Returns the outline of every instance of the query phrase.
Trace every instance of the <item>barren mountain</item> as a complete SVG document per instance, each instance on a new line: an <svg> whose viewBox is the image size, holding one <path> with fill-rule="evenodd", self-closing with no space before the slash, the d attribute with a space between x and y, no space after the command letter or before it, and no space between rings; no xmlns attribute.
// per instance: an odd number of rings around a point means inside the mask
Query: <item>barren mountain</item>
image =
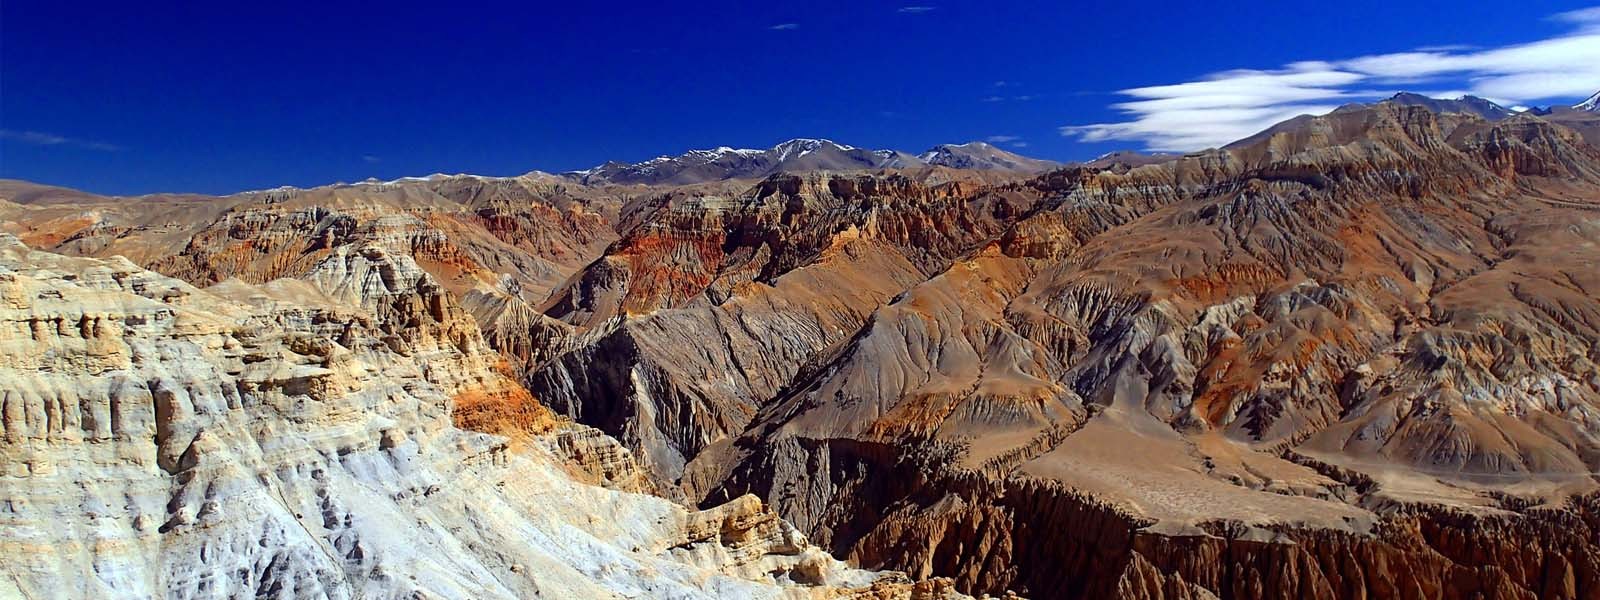
<svg viewBox="0 0 1600 600"><path fill-rule="evenodd" d="M1422 106L1436 113L1457 113L1474 115L1492 121L1503 119L1515 114L1517 112L1485 99L1468 95L1455 99L1440 99L1413 93L1401 92L1386 100L1386 102L1403 106Z"/></svg>
<svg viewBox="0 0 1600 600"><path fill-rule="evenodd" d="M693 150L674 157L663 156L635 164L611 162L586 170L563 173L565 177L590 185L611 184L680 185L722 180L762 178L777 173L796 173L814 171L852 171L894 169L914 169L933 165L959 169L1037 172L1055 165L1051 162L1027 158L978 142L966 144L938 146L919 156L895 150L872 150L850 146L823 139L793 139L764 150L740 149L721 147L710 150Z"/></svg>
<svg viewBox="0 0 1600 600"><path fill-rule="evenodd" d="M834 560L752 497L700 512L635 492L636 468L628 451L584 426L559 421L495 367L500 361L473 328L472 320L409 258L370 244L342 246L301 277L252 285L233 278L204 290L145 270L124 259L71 258L30 250L10 235L0 235L0 371L5 383L0 499L10 508L0 531L2 595L34 598L263 597L394 598L657 597L896 597L950 595L947 581L913 585L900 574L860 572ZM508 437L460 429L482 427Z"/></svg>
<svg viewBox="0 0 1600 600"><path fill-rule="evenodd" d="M1145 153L1134 151L1116 151L1099 156L1093 160L1081 163L1074 163L1067 166L1087 168L1098 170L1109 170L1124 171L1141 166L1152 165L1177 160L1181 155L1169 153Z"/></svg>
<svg viewBox="0 0 1600 600"><path fill-rule="evenodd" d="M1573 106L1574 110L1589 112L1600 112L1600 92L1595 93L1583 102Z"/></svg>
<svg viewBox="0 0 1600 600"><path fill-rule="evenodd" d="M320 368L354 346L365 371L442 390L430 405L461 427L505 435L427 434L509 445L473 483L573 463L572 485L609 484L608 495L644 491L709 511L757 513L752 494L781 516L731 519L781 532L783 522L855 566L950 579L959 591L1053 598L1592 598L1600 587L1600 154L1572 111L1502 114L1471 100L1423 103L1402 97L1291 120L1221 149L1179 156L1122 155L1036 174L994 167L997 153L939 154L966 167L874 163L921 159L802 139L763 152L722 149L559 176L441 177L206 198L105 199L7 184L2 227L37 249L98 260L27 255L7 267L32 279L25 299L99 280L30 261L148 268L208 289L121 284L135 294L277 298L276 302L344 305L360 317L226 308L206 312L271 322L231 336L200 333L215 373ZM682 567L772 586L813 581L781 551L740 552L728 539L775 538L724 528L719 558ZM526 551L483 520L455 520L481 488L446 486L440 520L471 556ZM166 484L144 482L163 521L194 503L162 497L181 487L189 443L156 428L155 462L179 469ZM698 553L668 550L688 529L667 527L629 533L664 574ZM278 475L364 482L368 458L346 459L330 441L316 465ZM30 386L7 390L7 423L42 419L72 402L34 402ZM313 513L345 572L367 568L337 534L359 517ZM87 330L70 314L17 327L14 344ZM453 441L430 452L429 470L482 464ZM362 398L377 380L340 380L332 387L301 383L272 402L329 388ZM487 504L526 501L536 481L483 488ZM847 588L881 578L818 559ZM309 440L333 421L319 417L277 426ZM333 340L301 347L271 339L310 328ZM625 496L664 515L706 515L643 496ZM49 504L52 518L84 520L85 502ZM507 590L525 589L490 560L475 558ZM229 454L265 443L227 429ZM24 371L40 349L21 346L5 359ZM385 539L362 536L362 556L385 556ZM785 572L768 581L732 560ZM387 275L371 261L415 265ZM584 572L609 590L620 579ZM451 568L454 581L489 581Z"/></svg>
<svg viewBox="0 0 1600 600"><path fill-rule="evenodd" d="M1530 573L1406 531L1440 531L1513 550L1517 532L1595 518L1586 498L1595 491L1596 323L1597 154L1574 133L1530 115L1496 121L1388 103L1292 121L1220 151L1118 171L1071 170L993 189L925 188L893 177L774 176L740 197L673 204L558 291L545 312L585 330L578 344L528 376L530 388L561 411L618 435L688 497L714 502L753 491L833 549L869 563L953 575L966 589L1098 597L1221 594L1287 597L1381 594L1376 578L1358 565L1333 567L1347 551L1382 559L1384 574L1427 596L1496 593L1572 597L1598 589L1590 528L1552 534ZM1113 550L1098 533L1073 541L1044 531L1139 531L1133 545ZM1191 550L1238 558L1180 561Z"/></svg>
<svg viewBox="0 0 1600 600"><path fill-rule="evenodd" d="M993 146L983 142L970 142L962 144L947 144L936 146L917 157L924 163L962 169L997 170L1019 172L1042 172L1061 165L1050 161L1028 158Z"/></svg>
<svg viewBox="0 0 1600 600"><path fill-rule="evenodd" d="M1584 102L1570 107L1554 107L1543 112L1543 117L1552 122L1558 123L1580 133L1591 146L1600 146L1600 91Z"/></svg>

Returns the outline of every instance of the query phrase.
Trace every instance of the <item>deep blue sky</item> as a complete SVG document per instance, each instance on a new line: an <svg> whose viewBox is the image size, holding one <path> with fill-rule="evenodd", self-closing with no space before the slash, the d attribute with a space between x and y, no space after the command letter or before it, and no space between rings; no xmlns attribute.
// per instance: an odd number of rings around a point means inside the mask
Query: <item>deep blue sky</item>
<svg viewBox="0 0 1600 600"><path fill-rule="evenodd" d="M919 151L937 143L1018 135L1025 154L1068 161L1141 144L1123 139L1090 144L1057 132L1061 126L1120 121L1118 89L1189 81L1230 68L1273 69L1298 60L1329 60L1443 45L1501 46L1543 39L1572 28L1545 17L1591 4L1554 1L1520 13L1507 3L1451 3L1447 12L1392 1L1345 0L1334 4L1167 2L911 2L933 10L901 11L908 3L832 2L559 3L445 4L282 2L102 2L3 0L0 14L0 175L109 193L168 191L220 192L446 172L512 175L535 169L559 171L714 146L765 147L790 137L823 137L854 145Z"/></svg>

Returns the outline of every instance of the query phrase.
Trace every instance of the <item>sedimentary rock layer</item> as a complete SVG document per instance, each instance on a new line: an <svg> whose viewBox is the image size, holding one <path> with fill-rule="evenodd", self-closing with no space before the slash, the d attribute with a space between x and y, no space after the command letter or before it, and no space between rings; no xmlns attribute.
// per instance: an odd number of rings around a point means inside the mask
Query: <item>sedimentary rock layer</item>
<svg viewBox="0 0 1600 600"><path fill-rule="evenodd" d="M301 284L359 310L387 353L429 352L419 375L455 396L443 423L506 435L506 448L547 456L561 476L621 492L644 491L708 509L755 495L818 544L865 565L947 577L962 591L1073 598L1338 597L1596 597L1595 499L1600 453L1600 153L1560 115L1477 116L1392 101L1293 119L1224 148L1180 156L1117 158L1022 178L948 180L904 173L778 173L759 181L621 191L535 177L498 182L453 178L212 199L168 198L137 209L61 193L53 201L1 205L8 232L63 253L127 258L201 285L270 290ZM190 438L175 429L157 448L180 473ZM296 385L297 394L330 394L317 376ZM314 364L310 345L282 364ZM249 287L285 275L310 281Z"/></svg>
<svg viewBox="0 0 1600 600"><path fill-rule="evenodd" d="M902 576L851 570L814 546L751 495L701 512L635 492L641 479L629 452L590 429L560 424L501 371L467 315L409 258L372 246L338 248L303 280L277 280L259 286L230 281L202 290L119 259L69 258L28 249L11 236L0 235L0 453L5 469L0 478L0 595L35 598L264 597L620 598L625 597L950 597L949 582L913 584ZM493 404L502 418L476 422L518 432L512 439L456 428L451 421L485 417L453 413L458 403Z"/></svg>

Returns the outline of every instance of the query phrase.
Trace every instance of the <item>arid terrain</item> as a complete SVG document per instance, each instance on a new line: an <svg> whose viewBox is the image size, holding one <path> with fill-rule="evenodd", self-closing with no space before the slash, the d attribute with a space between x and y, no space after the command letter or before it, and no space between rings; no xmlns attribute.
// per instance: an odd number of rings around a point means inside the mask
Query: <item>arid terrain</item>
<svg viewBox="0 0 1600 600"><path fill-rule="evenodd" d="M1600 598L1600 129L1593 104L1519 113L1488 102L1403 96L1287 121L1221 148L1186 154L1119 153L1076 165L1033 160L981 143L939 146L919 154L797 139L761 151L721 148L567 173L494 177L447 175L210 195L111 197L18 181L0 181L0 458L0 597L662 597L925 598L1014 594L1034 598Z"/></svg>

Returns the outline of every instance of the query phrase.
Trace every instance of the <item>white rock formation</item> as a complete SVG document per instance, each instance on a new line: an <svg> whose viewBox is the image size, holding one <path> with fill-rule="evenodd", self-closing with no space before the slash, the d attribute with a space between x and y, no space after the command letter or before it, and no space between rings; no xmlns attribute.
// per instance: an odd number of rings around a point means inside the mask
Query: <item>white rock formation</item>
<svg viewBox="0 0 1600 600"><path fill-rule="evenodd" d="M890 597L948 591L943 583L910 585L902 576L852 570L816 548L752 497L699 513L658 498L579 483L565 469L553 443L509 446L505 438L456 429L451 420L452 398L466 390L505 385L474 327L456 327L456 308L408 259L370 250L333 257L311 282L279 281L256 287L229 281L204 291L121 260L81 259L31 251L9 236L0 237L0 598L629 598Z"/></svg>

